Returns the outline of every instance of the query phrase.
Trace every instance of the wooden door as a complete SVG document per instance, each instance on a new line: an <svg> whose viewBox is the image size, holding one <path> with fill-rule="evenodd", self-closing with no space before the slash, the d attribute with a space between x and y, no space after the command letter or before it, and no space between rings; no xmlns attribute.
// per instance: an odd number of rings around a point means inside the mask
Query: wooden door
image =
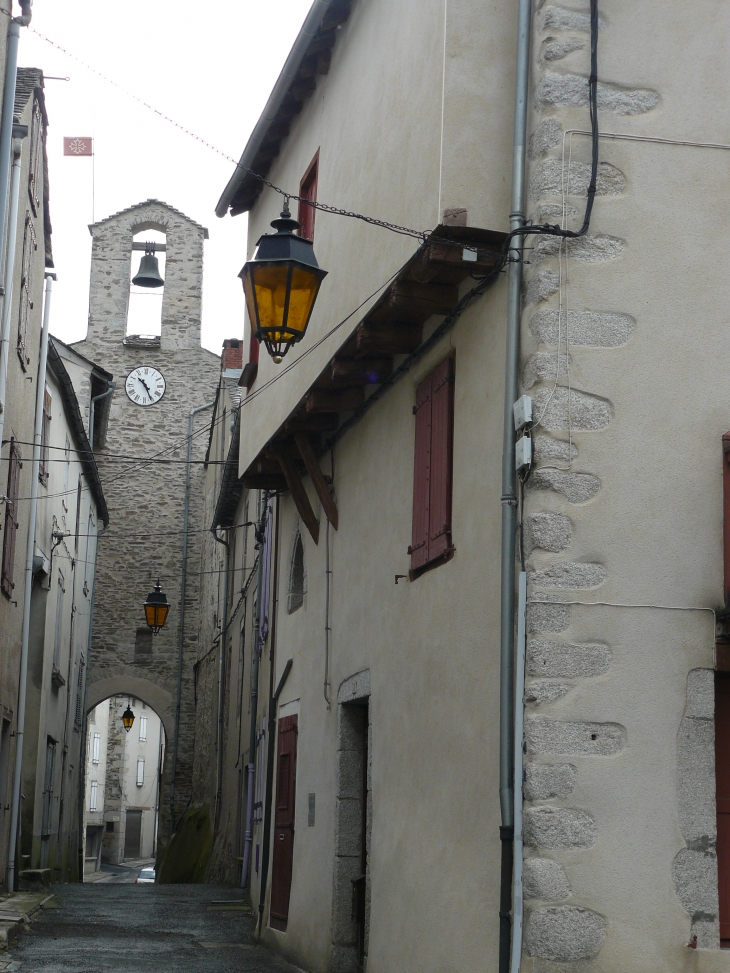
<svg viewBox="0 0 730 973"><path fill-rule="evenodd" d="M124 859L139 859L140 857L142 811L131 811L127 810L126 815Z"/></svg>
<svg viewBox="0 0 730 973"><path fill-rule="evenodd" d="M720 937L723 947L730 947L730 673L715 672L715 749L716 773L717 839L719 894Z"/></svg>
<svg viewBox="0 0 730 973"><path fill-rule="evenodd" d="M294 715L280 719L278 725L277 766L271 896L269 925L273 928L284 931L287 926L292 874L295 811L296 763L297 747L298 717Z"/></svg>

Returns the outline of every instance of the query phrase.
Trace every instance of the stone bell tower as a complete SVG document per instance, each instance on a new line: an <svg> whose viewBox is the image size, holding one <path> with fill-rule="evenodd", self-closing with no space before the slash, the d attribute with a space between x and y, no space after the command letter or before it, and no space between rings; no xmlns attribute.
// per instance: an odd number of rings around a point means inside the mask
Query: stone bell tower
<svg viewBox="0 0 730 973"><path fill-rule="evenodd" d="M110 515L109 530L99 538L92 643L90 654L87 710L111 695L124 694L155 709L165 729L165 759L160 801L160 848L170 835L172 813L178 820L190 797L194 719L194 665L198 656L198 614L203 466L192 462L189 496L189 530L187 552L183 548L188 425L191 412L211 401L218 381L220 359L200 346L204 228L166 203L148 199L90 226L92 245L88 331L86 339L75 344L75 349L113 374L115 385L106 435L95 429L95 451ZM133 236L152 229L165 235L165 263L160 335L128 335L131 280L141 256ZM146 626L142 605L158 578L171 606L166 625L155 637ZM123 853L126 809L154 815L155 808L137 808L137 793L123 795L121 812L110 815L105 829L116 831L112 843ZM194 419L192 461L203 460L212 410L202 409ZM184 613L182 604L183 574L186 580Z"/></svg>

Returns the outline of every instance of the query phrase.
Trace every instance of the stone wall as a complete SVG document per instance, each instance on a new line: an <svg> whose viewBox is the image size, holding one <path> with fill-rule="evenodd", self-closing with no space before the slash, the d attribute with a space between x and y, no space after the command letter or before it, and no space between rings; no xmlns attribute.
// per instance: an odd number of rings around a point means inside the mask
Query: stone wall
<svg viewBox="0 0 730 973"><path fill-rule="evenodd" d="M179 640L181 636L181 592L188 413L211 399L219 373L219 358L200 346L202 255L206 230L165 203L149 199L90 227L93 236L88 335L74 347L112 373L116 382L106 443L96 456L110 513L110 530L99 539L93 645L89 673L89 706L114 693L130 693L155 709L164 724L167 744L160 808L160 836L163 843L170 833L169 786L175 735ZM195 420L192 456L185 612L179 738L175 792L175 813L178 818L190 798L194 728L193 664L196 660L203 468L210 412L203 411ZM134 233L151 228L166 233L166 278L162 307L162 330L160 338L126 336ZM133 403L124 392L128 372L140 365L154 365L166 379L165 395L154 405L144 408ZM142 605L158 577L171 605L166 627L141 651L136 632L145 625ZM161 452L165 461L148 461Z"/></svg>

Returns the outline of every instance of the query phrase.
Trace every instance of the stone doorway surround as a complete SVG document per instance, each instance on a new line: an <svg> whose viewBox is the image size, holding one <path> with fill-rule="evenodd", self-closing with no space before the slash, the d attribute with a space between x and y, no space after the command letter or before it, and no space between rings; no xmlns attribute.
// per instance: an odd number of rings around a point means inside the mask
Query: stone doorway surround
<svg viewBox="0 0 730 973"><path fill-rule="evenodd" d="M349 677L340 684L337 697L338 711L337 790L335 824L335 850L333 892L331 973L356 973L358 966L357 946L358 928L353 918L353 891L352 880L361 874L361 859L363 816L361 784L363 776L363 760L367 751L367 771L365 827L365 850L368 857L370 853L372 813L371 747L372 731L369 703L371 682L369 670L364 670ZM370 910L370 877L368 869L366 884L365 925L365 962L362 968L366 969Z"/></svg>

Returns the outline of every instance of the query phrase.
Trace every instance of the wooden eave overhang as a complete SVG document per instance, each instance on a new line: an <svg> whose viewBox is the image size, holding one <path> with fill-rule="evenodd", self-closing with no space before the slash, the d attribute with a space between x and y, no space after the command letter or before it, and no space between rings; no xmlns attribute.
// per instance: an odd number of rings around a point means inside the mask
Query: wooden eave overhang
<svg viewBox="0 0 730 973"><path fill-rule="evenodd" d="M318 528L305 491L295 479L308 473L330 522L337 527L337 514L318 466L313 468L314 459L322 453L324 437L333 435L342 423L365 404L366 400L382 383L387 381L404 358L418 353L423 344L424 324L435 315L447 316L459 300L459 286L469 275L480 277L491 273L500 258L506 234L474 227L439 226L402 268L378 300L343 343L280 426L241 475L240 483L247 489L290 490L301 517L316 541L318 537Z"/></svg>
<svg viewBox="0 0 730 973"><path fill-rule="evenodd" d="M316 88L317 78L329 73L332 51L338 35L338 29L348 20L354 0L332 0L317 30L311 39L301 62L283 98L268 125L262 140L252 159L248 161L248 167L259 176L267 176L274 161L279 154L282 144L288 135L294 118L301 112L305 104ZM233 192L226 205L219 203L217 214L222 217L227 209L233 217L251 209L263 188L262 182L249 173L236 171L228 184ZM242 159L247 157L248 145Z"/></svg>

